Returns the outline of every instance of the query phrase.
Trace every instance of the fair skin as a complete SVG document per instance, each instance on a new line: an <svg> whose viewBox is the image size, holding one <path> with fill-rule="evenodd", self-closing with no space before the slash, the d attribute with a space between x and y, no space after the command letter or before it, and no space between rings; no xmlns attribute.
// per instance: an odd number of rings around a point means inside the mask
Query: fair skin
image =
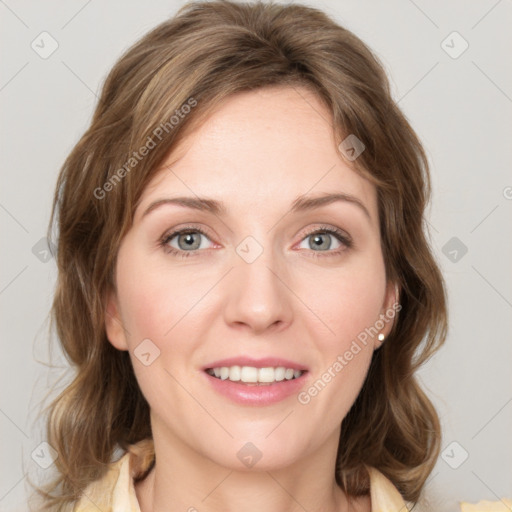
<svg viewBox="0 0 512 512"><path fill-rule="evenodd" d="M117 349L129 351L139 385L149 404L157 464L146 479L135 487L142 512L207 511L263 510L267 512L371 510L369 497L349 502L334 480L335 462L341 423L363 386L373 353L381 343L374 335L328 384L305 405L294 394L275 404L260 406L238 404L214 390L203 373L205 363L236 356L279 357L303 363L308 369L302 390L307 390L344 353L363 330L373 325L395 300L394 284L387 282L381 248L375 187L350 168L337 149L328 111L312 93L304 88L274 87L234 95L185 139L179 150L170 154L162 169L146 187L136 210L133 225L122 241L118 255L116 273L117 292L108 296L106 327L109 340ZM144 213L153 202L178 196L205 197L224 203L227 212L216 214L167 203ZM356 198L364 208L351 201L338 201L309 210L290 212L293 201L300 195L312 197L339 192ZM195 250L187 249L187 234L167 240L167 247L190 255L186 259L165 251L158 240L190 224L207 232L192 234ZM237 253L237 246L250 235L264 251L250 264ZM146 338L161 354L147 367L133 354L137 347ZM236 453L250 441L263 455L253 467L245 467ZM351 248L321 227L341 230L353 240ZM388 321L380 332L387 336L393 324Z"/></svg>

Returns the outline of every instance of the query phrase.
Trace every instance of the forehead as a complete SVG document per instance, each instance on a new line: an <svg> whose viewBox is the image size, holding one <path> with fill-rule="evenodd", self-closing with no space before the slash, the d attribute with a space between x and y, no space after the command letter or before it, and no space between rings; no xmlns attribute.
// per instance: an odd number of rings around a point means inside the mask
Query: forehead
<svg viewBox="0 0 512 512"><path fill-rule="evenodd" d="M137 219L149 203L162 198L183 195L216 198L237 212L258 212L263 215L272 211L281 212L299 195L317 195L339 192L354 195L365 204L372 218L376 221L376 193L374 185L352 169L339 153L332 126L332 115L316 95L306 88L278 86L232 95L206 119L197 126L170 152L159 170L144 190L136 214Z"/></svg>

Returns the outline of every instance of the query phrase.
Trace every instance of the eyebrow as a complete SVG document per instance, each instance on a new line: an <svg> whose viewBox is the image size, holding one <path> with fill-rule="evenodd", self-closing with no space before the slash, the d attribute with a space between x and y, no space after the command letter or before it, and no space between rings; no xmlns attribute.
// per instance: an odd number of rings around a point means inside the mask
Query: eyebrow
<svg viewBox="0 0 512 512"><path fill-rule="evenodd" d="M305 195L298 196L292 203L291 208L291 213L307 211L311 210L340 201L350 203L355 205L371 220L370 213L362 201L353 195L345 193L336 193L332 194L327 194L314 197ZM180 196L182 197L166 198L157 200L151 203L141 216L143 217L159 207L166 204L173 204L201 211L206 211L221 216L227 214L227 209L225 204L216 200L204 197L194 197Z"/></svg>

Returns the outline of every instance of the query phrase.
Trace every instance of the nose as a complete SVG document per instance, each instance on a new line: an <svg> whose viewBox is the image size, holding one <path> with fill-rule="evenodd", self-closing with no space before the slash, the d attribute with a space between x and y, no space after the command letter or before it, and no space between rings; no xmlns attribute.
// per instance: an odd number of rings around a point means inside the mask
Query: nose
<svg viewBox="0 0 512 512"><path fill-rule="evenodd" d="M265 249L253 262L246 261L235 252L234 257L234 267L228 277L229 281L224 312L226 324L239 329L244 328L254 334L258 334L271 330L282 330L291 323L293 314L293 295L287 282L287 273L283 262L278 262L270 250Z"/></svg>

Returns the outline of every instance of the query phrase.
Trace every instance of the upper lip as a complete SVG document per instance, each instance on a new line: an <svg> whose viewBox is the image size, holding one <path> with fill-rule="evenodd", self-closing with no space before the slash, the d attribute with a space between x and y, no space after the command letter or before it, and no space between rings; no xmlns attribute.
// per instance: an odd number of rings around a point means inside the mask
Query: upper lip
<svg viewBox="0 0 512 512"><path fill-rule="evenodd" d="M308 370L306 366L300 363L287 359L272 357L259 358L257 359L245 356L241 356L239 357L234 357L215 361L206 365L202 369L204 370L221 367L241 366L246 366L259 368L272 367L282 367L305 371Z"/></svg>

